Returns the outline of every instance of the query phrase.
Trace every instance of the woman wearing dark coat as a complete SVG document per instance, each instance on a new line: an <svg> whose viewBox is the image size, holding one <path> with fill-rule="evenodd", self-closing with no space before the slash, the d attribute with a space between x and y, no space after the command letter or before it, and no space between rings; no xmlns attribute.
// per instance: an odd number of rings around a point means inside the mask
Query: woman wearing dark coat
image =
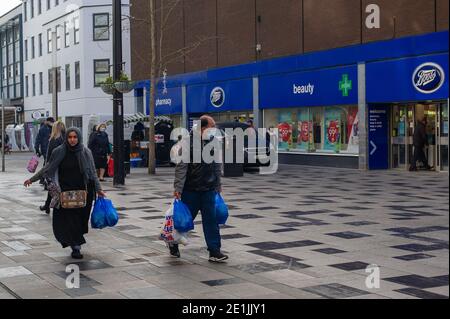
<svg viewBox="0 0 450 319"><path fill-rule="evenodd" d="M65 133L66 128L63 122L59 121L58 121L53 125L51 135L49 140L46 158L49 159L55 149L64 143L64 139ZM46 212L46 214L50 214L51 195L48 193L46 202L45 202L44 206L40 206L40 210Z"/></svg>
<svg viewBox="0 0 450 319"><path fill-rule="evenodd" d="M42 177L51 179L60 188L60 192L79 190L86 190L88 194L85 207L68 209L62 207L58 199L60 194L55 195L56 203L53 216L53 232L58 242L65 248L70 246L72 249L72 258L78 259L82 259L81 246L86 243L84 235L88 233L88 225L93 201L97 195L101 197L107 196L103 191L96 175L93 157L91 151L82 144L82 135L79 129L72 128L67 131L64 144L56 148L53 152L47 165L29 180L25 181L24 186L28 187L34 182L38 181Z"/></svg>
<svg viewBox="0 0 450 319"><path fill-rule="evenodd" d="M106 125L102 124L98 126L98 131L92 134L88 146L92 153L94 158L95 166L97 170L98 178L99 176L100 181L104 181L104 175L107 167L108 157L110 154L110 145L108 135L106 132Z"/></svg>

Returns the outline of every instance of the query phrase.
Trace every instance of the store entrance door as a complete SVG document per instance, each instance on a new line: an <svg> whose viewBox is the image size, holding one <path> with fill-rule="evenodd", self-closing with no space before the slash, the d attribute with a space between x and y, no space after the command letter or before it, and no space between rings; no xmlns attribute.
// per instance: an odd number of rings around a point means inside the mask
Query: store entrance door
<svg viewBox="0 0 450 319"><path fill-rule="evenodd" d="M439 105L439 109L437 113L437 120L438 126L436 130L437 134L437 165L436 167L438 171L449 172L449 124L448 107L449 107L448 103L443 103Z"/></svg>
<svg viewBox="0 0 450 319"><path fill-rule="evenodd" d="M413 147L412 149L413 139L412 141L414 126L414 109L412 105L393 105L391 113L392 118L391 119L392 126L391 127L391 168L405 170L408 168L409 161L412 156Z"/></svg>
<svg viewBox="0 0 450 319"><path fill-rule="evenodd" d="M395 169L406 170L410 167L413 157L414 148L413 143L414 132L417 126L417 122L425 118L427 119L426 133L428 144L424 150L429 165L436 171L448 171L448 103L416 103L418 104L393 105L391 115L391 168ZM425 163L416 163L419 168Z"/></svg>

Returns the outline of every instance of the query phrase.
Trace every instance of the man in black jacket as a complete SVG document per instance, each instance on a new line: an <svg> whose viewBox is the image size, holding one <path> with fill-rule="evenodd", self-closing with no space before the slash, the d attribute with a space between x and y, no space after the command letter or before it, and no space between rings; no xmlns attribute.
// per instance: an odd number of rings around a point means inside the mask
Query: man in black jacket
<svg viewBox="0 0 450 319"><path fill-rule="evenodd" d="M52 117L48 117L44 123L41 127L36 138L35 143L35 149L36 153L40 158L41 154L44 158L44 161L46 161L47 152L48 148L49 141L52 129L52 125L53 125L55 121Z"/></svg>
<svg viewBox="0 0 450 319"><path fill-rule="evenodd" d="M427 119L425 116L423 119L418 121L416 127L414 131L413 139L414 149L413 157L411 163L410 171L417 171L417 161L422 162L425 168L429 170L431 167L429 164L424 152L424 147L428 145L428 141L426 131Z"/></svg>
<svg viewBox="0 0 450 319"><path fill-rule="evenodd" d="M202 155L201 160L198 164L192 159L195 158L194 152L203 151L207 144L211 143L215 139L211 134L211 129L215 127L215 122L210 116L203 116L200 118L201 124L201 150L196 150L193 146L194 142L190 141L189 146L191 151L189 163L181 162L176 166L174 188L174 195L176 199L181 199L183 203L187 205L194 219L200 210L202 215L202 221L205 238L209 253L209 261L214 262L223 262L229 258L221 252L221 240L219 227L216 219L215 204L215 197L217 192L222 192L221 185L221 164L215 160L210 163L206 163ZM178 244L169 244L170 252L173 257L180 257ZM196 136L192 131L190 140Z"/></svg>

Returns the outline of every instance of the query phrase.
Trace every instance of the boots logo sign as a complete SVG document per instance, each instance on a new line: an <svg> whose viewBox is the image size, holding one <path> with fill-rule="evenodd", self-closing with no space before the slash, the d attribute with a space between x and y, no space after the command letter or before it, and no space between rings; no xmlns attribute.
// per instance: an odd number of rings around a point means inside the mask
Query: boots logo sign
<svg viewBox="0 0 450 319"><path fill-rule="evenodd" d="M214 107L219 108L225 103L225 94L224 90L220 87L216 87L211 91L210 98L211 103Z"/></svg>
<svg viewBox="0 0 450 319"><path fill-rule="evenodd" d="M429 94L433 93L437 91L441 88L444 83L445 79L445 74L443 69L440 65L433 63L424 63L417 68L414 73L412 78L413 84L417 91L425 94Z"/></svg>

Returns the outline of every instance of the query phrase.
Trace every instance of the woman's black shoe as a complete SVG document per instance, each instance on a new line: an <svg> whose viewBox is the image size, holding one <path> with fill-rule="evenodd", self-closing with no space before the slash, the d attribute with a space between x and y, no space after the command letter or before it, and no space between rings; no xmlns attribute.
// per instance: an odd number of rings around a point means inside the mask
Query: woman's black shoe
<svg viewBox="0 0 450 319"><path fill-rule="evenodd" d="M71 255L73 259L83 259L83 255L81 254L80 250L73 250Z"/></svg>

